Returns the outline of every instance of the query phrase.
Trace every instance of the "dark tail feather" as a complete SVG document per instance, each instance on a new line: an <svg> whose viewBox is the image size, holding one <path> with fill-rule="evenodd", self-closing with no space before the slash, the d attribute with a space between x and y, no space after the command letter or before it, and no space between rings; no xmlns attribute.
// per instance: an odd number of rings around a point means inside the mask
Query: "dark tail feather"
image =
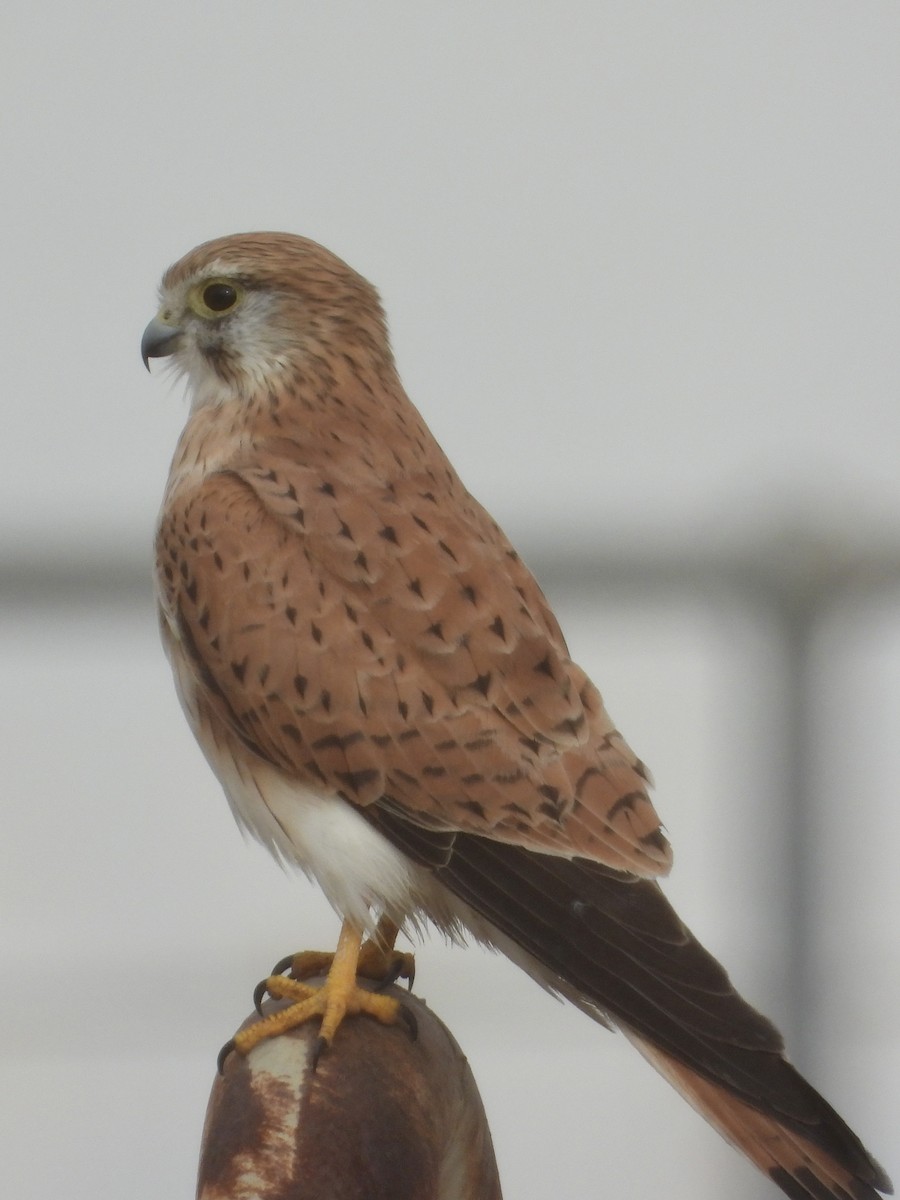
<svg viewBox="0 0 900 1200"><path fill-rule="evenodd" d="M890 1180L841 1118L783 1057L783 1042L777 1029L739 996L722 967L690 934L656 884L582 860L568 860L469 835L457 835L448 863L434 872L444 885L501 935L525 953L537 978L598 1017L611 1016L645 1055L721 1133L772 1178L788 1196L805 1200L877 1200L876 1191L892 1192Z"/></svg>

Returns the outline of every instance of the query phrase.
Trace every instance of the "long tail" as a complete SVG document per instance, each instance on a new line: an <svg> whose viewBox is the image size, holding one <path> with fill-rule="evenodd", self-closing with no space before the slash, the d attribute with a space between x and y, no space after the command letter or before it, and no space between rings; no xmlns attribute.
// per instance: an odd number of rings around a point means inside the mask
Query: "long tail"
<svg viewBox="0 0 900 1200"><path fill-rule="evenodd" d="M721 965L692 937L656 884L582 860L569 861L469 835L457 835L435 876L473 913L475 930L505 950L547 987L563 995L600 1020L611 1019L694 1107L794 1200L877 1200L877 1192L891 1193L891 1181L841 1118L786 1060L778 1030L739 996Z"/></svg>
<svg viewBox="0 0 900 1200"><path fill-rule="evenodd" d="M892 1192L890 1181L878 1165L866 1152L836 1114L816 1095L833 1120L839 1123L842 1132L853 1137L864 1158L860 1165L858 1154L845 1155L839 1148L833 1153L814 1143L777 1117L763 1113L633 1034L629 1034L631 1040L648 1060L724 1137L770 1177L788 1196L800 1199L830 1197L866 1200L876 1195L875 1189Z"/></svg>

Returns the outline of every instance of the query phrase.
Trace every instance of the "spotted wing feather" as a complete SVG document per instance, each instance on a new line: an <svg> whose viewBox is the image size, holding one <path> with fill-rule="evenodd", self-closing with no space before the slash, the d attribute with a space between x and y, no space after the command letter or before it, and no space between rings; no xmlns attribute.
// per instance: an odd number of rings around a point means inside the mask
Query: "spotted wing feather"
<svg viewBox="0 0 900 1200"><path fill-rule="evenodd" d="M669 850L648 796L646 772L614 728L594 686L570 659L558 626L533 578L492 520L472 501L448 515L421 480L364 489L291 461L276 460L210 474L177 505L169 504L160 529L158 551L163 613L217 715L245 744L305 785L329 790L364 807L384 796L429 824L477 832L566 855L581 854L643 875L668 870Z"/></svg>

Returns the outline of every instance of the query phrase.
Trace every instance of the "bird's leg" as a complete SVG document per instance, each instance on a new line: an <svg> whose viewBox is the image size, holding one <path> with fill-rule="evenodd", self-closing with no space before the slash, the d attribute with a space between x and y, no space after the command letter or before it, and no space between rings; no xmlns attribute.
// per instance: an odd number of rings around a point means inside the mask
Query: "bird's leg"
<svg viewBox="0 0 900 1200"><path fill-rule="evenodd" d="M394 946L399 932L399 926L390 918L384 915L380 918L373 936L365 941L361 949L357 971L358 975L377 981L383 988L401 979L406 979L409 990L412 990L415 977L415 955L409 952L398 951Z"/></svg>
<svg viewBox="0 0 900 1200"><path fill-rule="evenodd" d="M288 1006L264 1017L239 1032L225 1050L234 1049L244 1055L266 1038L275 1036L317 1017L321 1019L320 1033L315 1058L330 1044L345 1016L364 1013L386 1024L394 1024L400 1016L408 1021L412 1018L396 999L357 987L356 979L362 944L362 929L346 920L342 926L337 948L331 959L325 982L320 986L314 987L280 974L271 975L265 982L265 989L273 998L293 1001Z"/></svg>
<svg viewBox="0 0 900 1200"><path fill-rule="evenodd" d="M395 950L395 942L399 932L399 926L387 916L382 916L373 935L363 943L358 957L356 972L358 976L373 980L383 986L387 986L402 978L407 980L411 991L415 975L415 958L412 953ZM272 975L278 975L289 970L289 977L300 981L324 974L330 970L334 957L331 952L305 951L283 958L273 969Z"/></svg>

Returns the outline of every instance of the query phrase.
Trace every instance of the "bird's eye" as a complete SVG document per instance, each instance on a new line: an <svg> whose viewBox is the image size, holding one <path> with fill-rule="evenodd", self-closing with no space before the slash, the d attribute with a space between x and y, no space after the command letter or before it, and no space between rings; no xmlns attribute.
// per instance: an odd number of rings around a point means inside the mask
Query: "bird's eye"
<svg viewBox="0 0 900 1200"><path fill-rule="evenodd" d="M214 312L224 312L233 307L237 300L238 296L237 290L229 284L221 282L214 282L205 287L202 293L202 299L207 308Z"/></svg>

